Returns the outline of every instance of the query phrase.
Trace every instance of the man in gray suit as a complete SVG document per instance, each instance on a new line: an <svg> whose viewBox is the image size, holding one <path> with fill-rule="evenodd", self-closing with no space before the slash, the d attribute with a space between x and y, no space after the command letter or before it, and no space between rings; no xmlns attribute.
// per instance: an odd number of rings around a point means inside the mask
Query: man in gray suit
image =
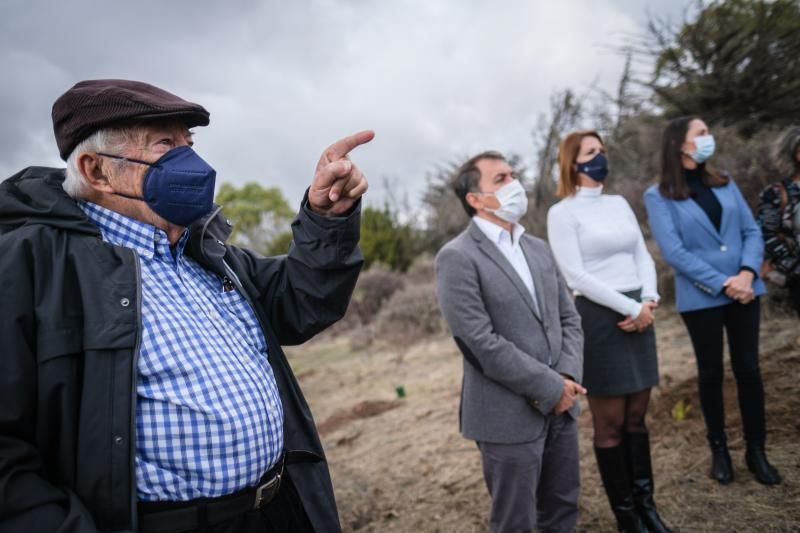
<svg viewBox="0 0 800 533"><path fill-rule="evenodd" d="M582 377L582 335L580 319L546 242L526 234L518 222L527 209L527 196L503 156L496 152L484 152L470 159L459 170L452 186L472 220L466 230L443 247L436 257L437 292L439 304L465 360L460 411L460 426L463 437L477 441L481 456L484 476L491 499L491 528L493 532L546 531L573 531L577 522L579 489L579 460L576 418L579 413L578 395L587 393L579 384Z"/></svg>

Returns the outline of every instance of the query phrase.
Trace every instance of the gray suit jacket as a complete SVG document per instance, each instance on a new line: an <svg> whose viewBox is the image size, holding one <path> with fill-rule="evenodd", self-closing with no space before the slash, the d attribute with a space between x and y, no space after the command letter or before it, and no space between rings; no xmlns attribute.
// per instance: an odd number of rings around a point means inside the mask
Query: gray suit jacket
<svg viewBox="0 0 800 533"><path fill-rule="evenodd" d="M464 437L479 441L501 443L517 443L531 441L540 436L544 428L546 416L551 413L563 393L563 373L580 382L582 378L583 358L583 338L580 321L569 292L546 242L524 233L520 243L532 274L540 315L522 280L500 251L472 221L467 229L441 249L436 258L437 295L440 307L465 360L461 397L460 426ZM580 413L577 401L569 412L574 418Z"/></svg>

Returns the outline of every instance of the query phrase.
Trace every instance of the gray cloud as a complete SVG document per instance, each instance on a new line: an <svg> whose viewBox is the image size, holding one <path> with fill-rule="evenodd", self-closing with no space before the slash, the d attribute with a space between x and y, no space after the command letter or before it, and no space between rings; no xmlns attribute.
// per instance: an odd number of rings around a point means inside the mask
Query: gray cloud
<svg viewBox="0 0 800 533"><path fill-rule="evenodd" d="M197 130L197 150L217 168L219 179L239 184L250 180L281 188L295 204L310 180L321 150L339 137L366 127L376 129L377 138L352 156L372 180L371 202L381 202L383 178L392 180L393 188L415 201L424 189L426 172L439 164L487 147L516 152L532 160L531 132L538 114L546 110L551 91L565 87L582 88L595 81L601 87L612 89L622 69L622 58L610 51L609 43L640 28L646 8L659 13L679 13L676 3L666 8L654 1L612 0L548 2L521 0L503 2L402 0L391 2L344 0L302 0L295 2L102 2L94 0L72 0L68 2L6 2L0 9L0 64L6 81L0 85L0 176L7 176L30 164L60 165L50 125L51 102L79 79L114 77L145 80L202 104L212 112L212 126Z"/></svg>

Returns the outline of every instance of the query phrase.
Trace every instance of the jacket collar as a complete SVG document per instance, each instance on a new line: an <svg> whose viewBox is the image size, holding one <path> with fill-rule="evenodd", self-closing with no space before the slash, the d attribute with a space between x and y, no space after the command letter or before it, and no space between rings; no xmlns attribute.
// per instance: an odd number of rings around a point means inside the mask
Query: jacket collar
<svg viewBox="0 0 800 533"><path fill-rule="evenodd" d="M225 263L223 259L227 251L226 242L232 231L232 222L224 216L221 206L215 205L210 213L190 225L188 229L188 241L185 253L194 259L204 267L221 275L226 275Z"/></svg>

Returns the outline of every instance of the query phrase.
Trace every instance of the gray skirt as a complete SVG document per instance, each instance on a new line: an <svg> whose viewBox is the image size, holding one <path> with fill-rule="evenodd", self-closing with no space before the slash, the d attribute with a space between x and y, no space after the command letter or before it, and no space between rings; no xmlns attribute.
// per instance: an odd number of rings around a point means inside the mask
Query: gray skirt
<svg viewBox="0 0 800 533"><path fill-rule="evenodd" d="M582 296L578 296L575 301L576 308L582 319L582 326L584 334L584 365L583 386L588 390L588 396L616 396L629 394L658 385L659 381L655 331L652 325L641 333L636 332L628 333L618 328L617 323L624 320L624 316L609 308L596 303ZM639 300L642 291L638 290L624 293L628 297Z"/></svg>

